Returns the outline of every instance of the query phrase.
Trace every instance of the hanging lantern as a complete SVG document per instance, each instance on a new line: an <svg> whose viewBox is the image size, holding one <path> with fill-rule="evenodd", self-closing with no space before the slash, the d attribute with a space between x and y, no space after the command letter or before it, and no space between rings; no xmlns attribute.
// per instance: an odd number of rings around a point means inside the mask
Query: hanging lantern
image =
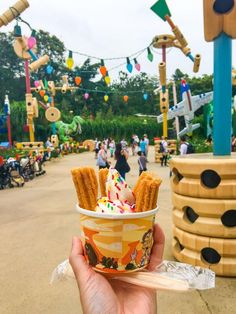
<svg viewBox="0 0 236 314"><path fill-rule="evenodd" d="M129 97L126 95L123 96L124 102L128 102Z"/></svg>
<svg viewBox="0 0 236 314"><path fill-rule="evenodd" d="M89 93L85 93L84 95L84 99L87 100L89 97Z"/></svg>
<svg viewBox="0 0 236 314"><path fill-rule="evenodd" d="M40 82L37 80L35 80L34 83L34 85L36 88L40 86Z"/></svg>
<svg viewBox="0 0 236 314"><path fill-rule="evenodd" d="M80 85L81 81L81 77L77 76L75 78L75 83L78 87Z"/></svg>
<svg viewBox="0 0 236 314"><path fill-rule="evenodd" d="M47 102L48 102L49 97L47 96L49 95L45 95L44 97L44 101Z"/></svg>
<svg viewBox="0 0 236 314"><path fill-rule="evenodd" d="M21 28L17 23L14 27L13 36L17 38L22 37Z"/></svg>
<svg viewBox="0 0 236 314"><path fill-rule="evenodd" d="M127 59L127 63L126 67L129 73L131 73L133 69L133 67L131 63L129 58L127 56L126 61Z"/></svg>
<svg viewBox="0 0 236 314"><path fill-rule="evenodd" d="M107 71L105 78L104 79L106 84L109 85L111 82L111 80L109 76L109 74Z"/></svg>
<svg viewBox="0 0 236 314"><path fill-rule="evenodd" d="M45 94L45 90L40 90L39 93L41 97L44 97Z"/></svg>
<svg viewBox="0 0 236 314"><path fill-rule="evenodd" d="M134 60L136 70L139 71L141 70L141 67L136 58Z"/></svg>
<svg viewBox="0 0 236 314"><path fill-rule="evenodd" d="M69 51L69 54L67 59L66 62L68 69L71 70L72 69L74 64L73 55L72 51Z"/></svg>
<svg viewBox="0 0 236 314"><path fill-rule="evenodd" d="M143 95L144 100L146 101L148 99L148 95L149 94L145 93Z"/></svg>
<svg viewBox="0 0 236 314"><path fill-rule="evenodd" d="M107 72L107 70L104 63L104 62L103 58L101 61L101 65L99 69L102 76L105 77Z"/></svg>
<svg viewBox="0 0 236 314"><path fill-rule="evenodd" d="M34 30L32 30L31 36L28 38L27 43L29 49L30 49L34 48L37 42L35 37L36 31Z"/></svg>
<svg viewBox="0 0 236 314"><path fill-rule="evenodd" d="M46 70L46 72L49 76L53 71L53 67L51 65L47 65Z"/></svg>
<svg viewBox="0 0 236 314"><path fill-rule="evenodd" d="M150 62L154 61L153 60L153 55L149 47L147 49L148 54L147 57Z"/></svg>
<svg viewBox="0 0 236 314"><path fill-rule="evenodd" d="M109 98L109 96L108 95L104 95L104 101L107 102Z"/></svg>

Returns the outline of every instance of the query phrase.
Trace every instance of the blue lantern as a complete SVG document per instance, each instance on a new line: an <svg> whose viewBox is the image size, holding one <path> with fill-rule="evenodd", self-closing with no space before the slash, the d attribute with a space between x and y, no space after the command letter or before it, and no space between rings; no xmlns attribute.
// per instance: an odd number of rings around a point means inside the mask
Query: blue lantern
<svg viewBox="0 0 236 314"><path fill-rule="evenodd" d="M149 94L145 93L143 95L144 100L146 101L148 99L148 95Z"/></svg>
<svg viewBox="0 0 236 314"><path fill-rule="evenodd" d="M46 73L50 75L53 71L53 67L51 65L47 65L46 69Z"/></svg>

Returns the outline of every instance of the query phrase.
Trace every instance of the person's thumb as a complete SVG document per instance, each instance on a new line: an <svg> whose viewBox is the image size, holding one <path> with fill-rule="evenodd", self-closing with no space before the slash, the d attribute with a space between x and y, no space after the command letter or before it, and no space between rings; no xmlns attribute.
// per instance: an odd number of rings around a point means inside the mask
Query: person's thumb
<svg viewBox="0 0 236 314"><path fill-rule="evenodd" d="M83 251L82 243L79 237L74 236L72 241L72 245L71 252L69 257L69 261L71 265L77 280L79 282L85 278L87 274L87 273L90 269L90 268L85 259Z"/></svg>

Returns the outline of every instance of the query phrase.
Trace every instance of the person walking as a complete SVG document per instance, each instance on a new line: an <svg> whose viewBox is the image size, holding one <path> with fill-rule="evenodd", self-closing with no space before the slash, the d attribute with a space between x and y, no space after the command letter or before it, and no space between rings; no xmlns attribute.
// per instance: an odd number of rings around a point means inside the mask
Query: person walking
<svg viewBox="0 0 236 314"><path fill-rule="evenodd" d="M145 151L146 157L148 157L149 143L149 139L147 135L148 134L144 134L144 140L146 143L146 147Z"/></svg>
<svg viewBox="0 0 236 314"><path fill-rule="evenodd" d="M161 151L162 155L161 162L161 166L167 166L168 152L168 146L167 137L162 136L161 145Z"/></svg>
<svg viewBox="0 0 236 314"><path fill-rule="evenodd" d="M147 144L145 140L143 139L145 138L142 138L139 145L140 149L140 151L144 153L145 156L146 154L146 148Z"/></svg>
<svg viewBox="0 0 236 314"><path fill-rule="evenodd" d="M101 143L99 145L99 150L97 160L97 166L99 166L99 169L108 168L110 167L109 163L107 159L107 154L105 150L104 145L105 144Z"/></svg>
<svg viewBox="0 0 236 314"><path fill-rule="evenodd" d="M138 157L139 171L139 177L143 171L147 171L147 159L145 155L142 151L140 151L138 152L139 158Z"/></svg>
<svg viewBox="0 0 236 314"><path fill-rule="evenodd" d="M186 137L184 136L183 135L180 139L180 145L179 152L180 150L180 155L184 155L187 154L188 144L186 140Z"/></svg>
<svg viewBox="0 0 236 314"><path fill-rule="evenodd" d="M121 176L125 179L125 175L130 171L130 167L127 161L128 159L128 151L127 153L126 149L122 149L122 147L121 143L119 143L116 145L115 156L116 163L115 165L115 169L119 172Z"/></svg>
<svg viewBox="0 0 236 314"><path fill-rule="evenodd" d="M115 149L115 142L112 138L109 144L110 155L111 159L114 155Z"/></svg>

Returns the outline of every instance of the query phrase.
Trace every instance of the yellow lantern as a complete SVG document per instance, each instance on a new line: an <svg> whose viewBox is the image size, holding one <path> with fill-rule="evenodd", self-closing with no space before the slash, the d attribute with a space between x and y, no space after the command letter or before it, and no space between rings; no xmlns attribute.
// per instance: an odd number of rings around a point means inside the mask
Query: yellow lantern
<svg viewBox="0 0 236 314"><path fill-rule="evenodd" d="M104 95L104 101L107 102L109 98L109 96L108 95Z"/></svg>
<svg viewBox="0 0 236 314"><path fill-rule="evenodd" d="M44 97L44 101L47 102L48 102L49 97L47 96L49 95L45 95Z"/></svg>
<svg viewBox="0 0 236 314"><path fill-rule="evenodd" d="M110 76L109 78L108 72L104 79L106 84L109 85L111 81Z"/></svg>

